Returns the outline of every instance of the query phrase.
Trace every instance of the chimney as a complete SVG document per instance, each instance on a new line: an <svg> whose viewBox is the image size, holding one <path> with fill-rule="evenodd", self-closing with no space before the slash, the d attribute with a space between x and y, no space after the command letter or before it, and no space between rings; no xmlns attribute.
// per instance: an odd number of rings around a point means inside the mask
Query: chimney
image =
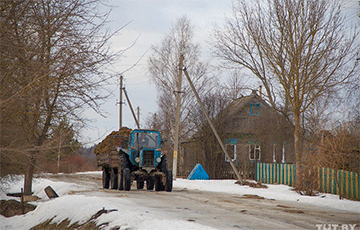
<svg viewBox="0 0 360 230"><path fill-rule="evenodd" d="M261 99L262 97L262 86L260 84L259 89L259 95Z"/></svg>

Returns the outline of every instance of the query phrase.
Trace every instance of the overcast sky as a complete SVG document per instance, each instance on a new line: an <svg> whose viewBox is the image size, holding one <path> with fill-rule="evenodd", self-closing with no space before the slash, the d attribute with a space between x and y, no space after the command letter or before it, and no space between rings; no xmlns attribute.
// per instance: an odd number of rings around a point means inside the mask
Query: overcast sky
<svg viewBox="0 0 360 230"><path fill-rule="evenodd" d="M109 26L113 29L120 28L129 23L126 27L121 30L119 34L112 39L112 46L114 50L121 50L126 49L136 41L132 48L126 51L119 62L114 65L114 69L119 73L126 71L123 75L125 79L124 83L134 109L140 107L140 123L144 124L145 119L152 113L157 112L157 93L154 85L150 82L147 66L147 61L151 52L150 49L152 45L160 44L161 41L170 30L173 23L179 18L185 15L189 18L191 23L194 27L195 37L194 35L195 42L200 44L202 53L201 58L206 62L210 57L210 52L207 42L214 25L223 23L225 16L231 13L232 0L184 0L180 1L166 0L162 1L140 0L112 0L107 2L113 6L110 18ZM119 126L119 106L116 105L119 99L119 85L115 84L109 87L114 95L102 106L102 110L106 113L106 119L88 109L83 116L92 120L89 124L91 127L82 132L82 141L91 145L100 141L113 130L118 130ZM135 128L135 123L132 117L128 104L123 105L123 125L131 128ZM130 67L137 63L133 68Z"/></svg>
<svg viewBox="0 0 360 230"><path fill-rule="evenodd" d="M210 48L207 42L215 24L220 25L224 23L226 17L231 16L233 0L123 0L109 0L108 3L113 6L109 20L110 20L109 26L113 29L120 28L129 23L126 27L121 30L119 34L112 39L112 46L115 51L126 49L136 42L130 49L125 52L120 61L113 66L114 70L119 73L126 71L123 75L125 79L125 86L130 98L133 108L140 107L140 123L144 124L144 120L152 113L157 112L157 94L154 85L150 82L147 66L147 62L150 52L151 45L158 45L171 28L171 25L179 18L185 15L189 18L191 23L194 27L195 37L194 35L195 42L200 44L201 48L201 57L203 61L210 61ZM85 129L82 133L82 142L89 146L99 142L112 131L119 129L119 106L115 104L119 101L119 87L118 83L108 87L114 93L101 108L107 114L105 118L88 109L83 116L92 120L89 124L91 128ZM346 7L349 12L347 17L351 20L355 20L359 12L359 5L357 0L346 0ZM123 107L123 125L131 128L135 128L135 123L132 117L128 104ZM132 66L137 63L134 67L127 71Z"/></svg>

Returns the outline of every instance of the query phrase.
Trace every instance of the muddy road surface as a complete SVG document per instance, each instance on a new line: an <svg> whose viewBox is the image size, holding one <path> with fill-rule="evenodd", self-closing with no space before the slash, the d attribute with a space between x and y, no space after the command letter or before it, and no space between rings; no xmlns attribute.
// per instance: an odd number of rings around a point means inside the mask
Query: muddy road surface
<svg viewBox="0 0 360 230"><path fill-rule="evenodd" d="M161 192L142 190L136 190L136 182L134 182L130 191L124 191L105 189L101 188L101 174L95 173L93 174L75 174L53 175L43 175L40 177L58 181L69 182L84 185L88 190L73 193L91 196L108 197L126 197L131 200L134 204L149 212L159 213L172 219L184 220L197 223L219 229L318 229L317 225L324 224L356 224L356 230L360 225L360 214L339 210L334 207L333 209L292 202L273 200L255 196L246 196L186 189L178 189L175 184L172 192Z"/></svg>

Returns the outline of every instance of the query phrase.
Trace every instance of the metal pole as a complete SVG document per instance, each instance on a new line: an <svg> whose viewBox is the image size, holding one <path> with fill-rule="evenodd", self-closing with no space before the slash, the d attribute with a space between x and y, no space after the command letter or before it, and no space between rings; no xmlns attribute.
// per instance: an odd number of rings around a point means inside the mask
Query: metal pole
<svg viewBox="0 0 360 230"><path fill-rule="evenodd" d="M137 107L137 120L139 124L140 127L140 109L141 108Z"/></svg>
<svg viewBox="0 0 360 230"><path fill-rule="evenodd" d="M123 105L122 101L124 99L122 99L123 83L123 77L121 74L120 79L120 88L119 103L119 131L122 127L122 103Z"/></svg>
<svg viewBox="0 0 360 230"><path fill-rule="evenodd" d="M176 105L175 124L174 144L173 161L173 179L176 180L177 174L177 167L178 155L179 141L180 115L181 101L180 92L181 94L182 77L183 59L183 55L180 55L179 69L177 86L176 97Z"/></svg>
<svg viewBox="0 0 360 230"><path fill-rule="evenodd" d="M239 182L242 186L243 183L243 180L237 169L235 165L232 161L231 158L227 152L225 147L212 122L208 115L202 102L191 80L187 72L186 68L183 69L183 70L192 90L193 91L202 110L217 140L220 145L222 150L229 161L230 164L237 177Z"/></svg>
<svg viewBox="0 0 360 230"><path fill-rule="evenodd" d="M128 96L126 89L124 87L123 91L124 89L124 94L126 98L128 103L134 119L136 123L138 129L140 129L139 123L137 119L131 104L129 99Z"/></svg>

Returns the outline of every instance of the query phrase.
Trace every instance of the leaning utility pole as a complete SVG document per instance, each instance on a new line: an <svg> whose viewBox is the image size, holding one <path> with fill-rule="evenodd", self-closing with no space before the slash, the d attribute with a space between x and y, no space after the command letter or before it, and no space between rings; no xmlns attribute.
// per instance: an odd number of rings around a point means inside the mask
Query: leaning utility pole
<svg viewBox="0 0 360 230"><path fill-rule="evenodd" d="M122 90L124 90L124 94L128 103L132 114L138 129L140 129L140 125L138 120L137 119L134 111L129 98L127 92L125 88Z"/></svg>
<svg viewBox="0 0 360 230"><path fill-rule="evenodd" d="M179 138L180 118L181 96L180 98L181 94L182 77L183 59L183 55L181 54L180 56L179 69L176 95L176 105L175 124L174 144L173 161L173 179L176 180L177 174L177 162L178 158Z"/></svg>
<svg viewBox="0 0 360 230"><path fill-rule="evenodd" d="M122 127L122 99L123 83L123 77L121 74L120 79L120 89L119 104L119 131Z"/></svg>
<svg viewBox="0 0 360 230"><path fill-rule="evenodd" d="M137 120L140 126L140 109L138 105L137 110Z"/></svg>
<svg viewBox="0 0 360 230"><path fill-rule="evenodd" d="M230 164L237 177L239 182L242 186L243 183L243 180L234 163L232 162L230 157L226 150L226 149L211 120L197 92L187 72L186 68L183 69L183 70L186 77L192 90L193 91L202 110L213 132L222 150L229 161Z"/></svg>

